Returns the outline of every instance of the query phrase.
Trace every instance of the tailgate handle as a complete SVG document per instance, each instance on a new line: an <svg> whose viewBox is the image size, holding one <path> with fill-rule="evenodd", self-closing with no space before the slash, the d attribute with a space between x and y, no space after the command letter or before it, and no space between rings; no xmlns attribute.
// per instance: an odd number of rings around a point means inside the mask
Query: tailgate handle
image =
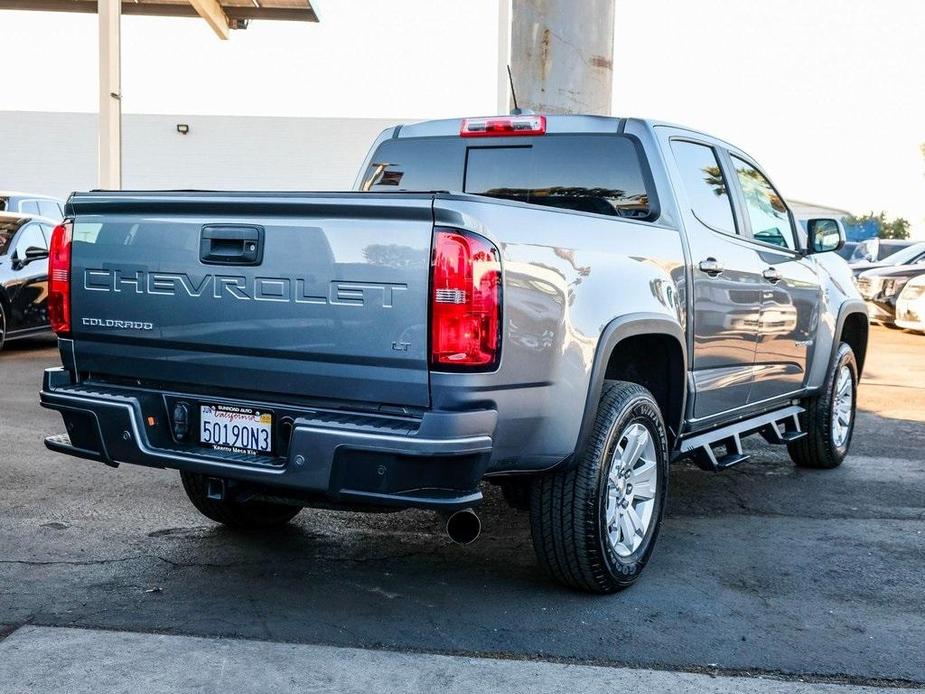
<svg viewBox="0 0 925 694"><path fill-rule="evenodd" d="M234 265L259 265L262 261L264 237L264 229L258 226L246 225L207 225L202 227L200 242L200 261L207 264Z"/></svg>

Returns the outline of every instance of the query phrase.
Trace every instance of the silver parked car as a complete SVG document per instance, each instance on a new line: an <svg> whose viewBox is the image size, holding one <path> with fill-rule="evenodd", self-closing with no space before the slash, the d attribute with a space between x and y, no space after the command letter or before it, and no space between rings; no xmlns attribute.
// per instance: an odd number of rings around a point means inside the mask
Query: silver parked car
<svg viewBox="0 0 925 694"><path fill-rule="evenodd" d="M57 221L63 219L64 213L64 201L54 197L45 195L10 191L0 191L0 212L20 213L35 216L39 216Z"/></svg>

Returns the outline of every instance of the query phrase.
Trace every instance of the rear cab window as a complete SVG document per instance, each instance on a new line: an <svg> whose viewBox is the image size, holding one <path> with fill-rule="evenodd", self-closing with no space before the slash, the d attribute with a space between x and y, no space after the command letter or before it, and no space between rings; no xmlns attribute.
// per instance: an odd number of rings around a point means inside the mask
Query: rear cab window
<svg viewBox="0 0 925 694"><path fill-rule="evenodd" d="M367 191L456 191L543 206L631 219L650 220L657 216L657 205L641 150L632 138L617 134L554 134L534 137L499 138L494 142L469 140L457 137L401 138L384 141L374 153L361 184L361 189Z"/></svg>

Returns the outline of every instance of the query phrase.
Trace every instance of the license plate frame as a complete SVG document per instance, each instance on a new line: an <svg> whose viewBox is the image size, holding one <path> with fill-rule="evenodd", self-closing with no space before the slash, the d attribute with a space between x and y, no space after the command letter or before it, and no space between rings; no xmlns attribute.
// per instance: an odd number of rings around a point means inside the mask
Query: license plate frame
<svg viewBox="0 0 925 694"><path fill-rule="evenodd" d="M221 452L254 456L275 456L275 413L271 410L240 404L201 402L199 406L199 445Z"/></svg>

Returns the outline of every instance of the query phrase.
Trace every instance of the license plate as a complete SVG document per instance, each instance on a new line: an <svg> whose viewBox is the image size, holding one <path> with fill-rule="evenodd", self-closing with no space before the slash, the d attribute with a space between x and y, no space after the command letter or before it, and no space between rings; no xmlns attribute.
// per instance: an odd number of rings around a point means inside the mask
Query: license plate
<svg viewBox="0 0 925 694"><path fill-rule="evenodd" d="M200 405L200 442L217 450L255 455L272 452L272 413L245 406L219 405Z"/></svg>

